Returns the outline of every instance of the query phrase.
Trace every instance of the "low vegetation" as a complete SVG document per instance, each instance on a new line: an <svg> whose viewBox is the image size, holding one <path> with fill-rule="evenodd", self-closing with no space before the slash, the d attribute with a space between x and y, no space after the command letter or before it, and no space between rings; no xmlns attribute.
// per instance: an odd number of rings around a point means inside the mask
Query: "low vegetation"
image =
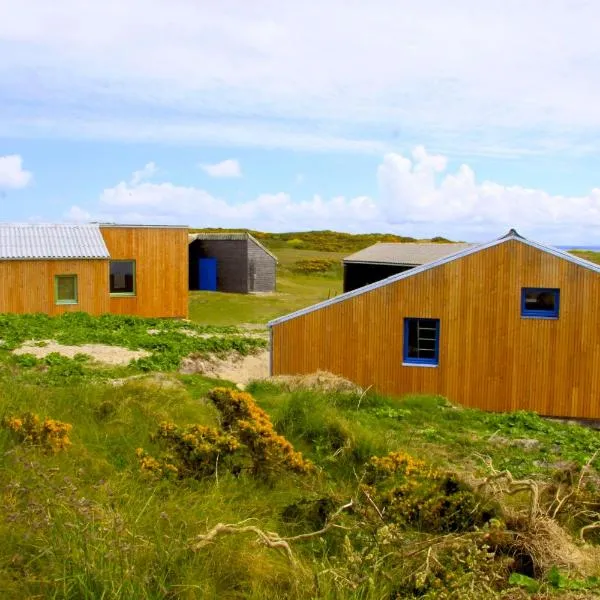
<svg viewBox="0 0 600 600"><path fill-rule="evenodd" d="M304 389L302 381L256 382L245 393L200 376L170 375L169 385L149 377L130 377L117 386L88 372L47 385L30 366L6 361L0 373L0 451L3 457L0 492L4 512L0 524L0 592L4 598L43 597L80 598L412 598L520 598L527 594L594 593L598 588L598 479L600 434L591 429L544 420L532 414L497 415L455 407L440 397L409 397L399 401L320 378L326 385Z"/></svg>
<svg viewBox="0 0 600 600"><path fill-rule="evenodd" d="M153 319L114 315L91 316L85 313L66 313L58 317L51 317L42 314L26 315L0 315L0 369L9 370L16 366L27 368L27 377L36 376L39 383L57 383L91 376L102 378L154 371L170 371L177 370L183 358L190 355L223 355L233 351L244 355L266 347L266 340L258 336L253 336L235 327L221 327L207 326L179 320ZM65 345L100 344L149 352L148 356L131 361L127 366L119 368L107 368L94 363L89 356L82 353L69 358L54 352L40 359L29 353L15 355L10 352L31 339L42 348L50 339Z"/></svg>
<svg viewBox="0 0 600 600"><path fill-rule="evenodd" d="M314 250L326 252L338 252L351 253L362 249L378 242L383 242L450 241L438 236L432 240L419 240L413 237L379 233L365 234L353 234L326 230L320 231L314 231L279 233L271 233L242 229L195 229L191 232L211 232L216 233L233 231L238 232L247 231L272 251L284 248Z"/></svg>

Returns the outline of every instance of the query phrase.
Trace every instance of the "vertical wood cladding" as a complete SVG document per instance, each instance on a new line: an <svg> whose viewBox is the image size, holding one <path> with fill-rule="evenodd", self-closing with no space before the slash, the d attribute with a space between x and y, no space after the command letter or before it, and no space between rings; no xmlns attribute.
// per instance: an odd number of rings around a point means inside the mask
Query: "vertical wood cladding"
<svg viewBox="0 0 600 600"><path fill-rule="evenodd" d="M110 313L125 314L152 317L188 317L188 234L186 228L138 227L121 227L101 226L101 231L112 260L136 260L136 296L109 296Z"/></svg>
<svg viewBox="0 0 600 600"><path fill-rule="evenodd" d="M243 293L254 292L269 292L275 290L276 270L276 260L250 238L245 237L241 239L197 239L191 242L189 250L190 289L199 289L198 262L200 258L217 258L217 290L223 292Z"/></svg>
<svg viewBox="0 0 600 600"><path fill-rule="evenodd" d="M327 370L384 393L399 395L409 393L443 394L456 403L494 411L531 410L544 415L600 419L600 274L515 240L503 243L273 326L272 374L304 374L320 369ZM404 317L440 318L440 354L438 367L402 366ZM560 288L560 314L557 320L521 318L521 291L523 287Z"/></svg>
<svg viewBox="0 0 600 600"><path fill-rule="evenodd" d="M55 315L67 312L82 311L97 315L109 312L108 275L108 261L100 259L88 260L12 260L0 261L0 313L31 313L40 312ZM55 293L55 275L77 275L78 299L77 304L56 304Z"/></svg>
<svg viewBox="0 0 600 600"><path fill-rule="evenodd" d="M198 289L197 275L198 263L198 258L217 258L217 290L223 292L248 293L248 285L247 269L248 261L246 240L196 240L190 244L190 267L195 270L196 279L190 279L197 284L193 289Z"/></svg>
<svg viewBox="0 0 600 600"><path fill-rule="evenodd" d="M275 291L276 283L276 270L277 262L275 258L266 252L257 244L251 239L247 239L248 266L248 287L249 291L260 292L271 292Z"/></svg>

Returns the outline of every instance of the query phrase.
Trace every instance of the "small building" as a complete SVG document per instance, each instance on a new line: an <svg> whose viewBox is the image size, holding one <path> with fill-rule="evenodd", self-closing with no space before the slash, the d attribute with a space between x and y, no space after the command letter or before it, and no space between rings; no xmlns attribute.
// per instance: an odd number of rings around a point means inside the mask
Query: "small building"
<svg viewBox="0 0 600 600"><path fill-rule="evenodd" d="M589 419L600 419L600 266L563 251L525 239L512 229L506 236L488 243L475 246L271 321L271 374L305 374L324 369L385 394L440 394L459 404L494 411L530 410L548 416Z"/></svg>
<svg viewBox="0 0 600 600"><path fill-rule="evenodd" d="M241 233L195 233L189 235L189 278L190 290L201 290L242 293L263 292L275 292L277 258L249 233Z"/></svg>
<svg viewBox="0 0 600 600"><path fill-rule="evenodd" d="M72 311L83 311L95 315L110 313L156 317L188 317L188 281L187 262L188 250L188 227L118 225L112 224L0 224L0 313L29 313L40 312L55 315Z"/></svg>
<svg viewBox="0 0 600 600"><path fill-rule="evenodd" d="M377 243L343 259L343 291L348 292L433 261L443 258L472 246L472 244L458 243Z"/></svg>

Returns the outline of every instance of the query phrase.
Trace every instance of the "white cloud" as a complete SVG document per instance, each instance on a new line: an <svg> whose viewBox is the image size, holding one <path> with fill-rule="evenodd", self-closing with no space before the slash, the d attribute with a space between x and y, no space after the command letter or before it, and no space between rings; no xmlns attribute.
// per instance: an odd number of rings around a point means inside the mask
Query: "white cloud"
<svg viewBox="0 0 600 600"><path fill-rule="evenodd" d="M89 222L93 219L91 213L83 209L78 206L73 206L64 214L65 220L70 222L83 223Z"/></svg>
<svg viewBox="0 0 600 600"><path fill-rule="evenodd" d="M133 185L137 185L143 181L152 178L156 174L157 170L156 164L153 162L149 162L140 170L136 171L132 174L131 183Z"/></svg>
<svg viewBox="0 0 600 600"><path fill-rule="evenodd" d="M152 0L130 0L125 3L67 0L50 5L44 0L24 0L18 3L0 2L0 97L7 97L0 119L0 130L21 136L51 132L52 136L151 137L154 127L165 127L176 139L207 143L222 126L233 145L264 145L261 131L271 134L275 128L302 144L302 133L317 138L388 143L396 130L403 140L421 140L444 151L494 154L595 152L600 128L600 77L600 38L597 34L600 3L577 0L483 2L476 0L401 2L378 0L369 3L323 0L316 15L313 3L290 3L267 0L241 3ZM63 128L70 118L83 126Z"/></svg>
<svg viewBox="0 0 600 600"><path fill-rule="evenodd" d="M93 219L103 221L185 224L193 226L247 227L271 231L330 229L357 232L395 232L416 237L430 237L436 235L473 241L484 241L497 237L515 226L524 236L551 243L592 243L600 237L600 189L594 189L584 196L562 196L549 194L543 190L501 185L491 181L478 182L473 169L464 163L454 172L449 172L445 156L429 154L423 147L416 147L411 157L390 153L385 155L376 172L379 189L378 199L364 196L352 198L340 196L327 199L317 195L296 199L287 193L264 193L249 201L234 203L214 196L206 190L164 182L160 183L124 181L103 191L94 210L72 207L69 217L84 216L87 221L93 212Z"/></svg>
<svg viewBox="0 0 600 600"><path fill-rule="evenodd" d="M211 177L220 178L235 178L243 176L239 162L235 159L227 159L215 164L201 164L200 168Z"/></svg>
<svg viewBox="0 0 600 600"><path fill-rule="evenodd" d="M21 156L17 155L8 155L6 156L0 156L0 189L5 188L11 188L16 189L26 187L32 180L32 173L23 169L23 161Z"/></svg>

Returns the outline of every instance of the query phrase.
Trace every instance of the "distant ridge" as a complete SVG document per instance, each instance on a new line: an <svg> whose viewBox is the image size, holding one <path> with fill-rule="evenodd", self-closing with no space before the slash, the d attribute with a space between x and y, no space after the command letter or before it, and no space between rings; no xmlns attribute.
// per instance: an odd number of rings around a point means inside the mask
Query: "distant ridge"
<svg viewBox="0 0 600 600"><path fill-rule="evenodd" d="M286 247L309 250L316 250L345 253L353 253L379 242L395 243L420 242L448 243L452 241L439 236L428 239L421 239L389 233L354 234L329 230L315 230L296 232L273 233L241 228L191 228L190 232L222 233L227 232L248 232L271 250Z"/></svg>

